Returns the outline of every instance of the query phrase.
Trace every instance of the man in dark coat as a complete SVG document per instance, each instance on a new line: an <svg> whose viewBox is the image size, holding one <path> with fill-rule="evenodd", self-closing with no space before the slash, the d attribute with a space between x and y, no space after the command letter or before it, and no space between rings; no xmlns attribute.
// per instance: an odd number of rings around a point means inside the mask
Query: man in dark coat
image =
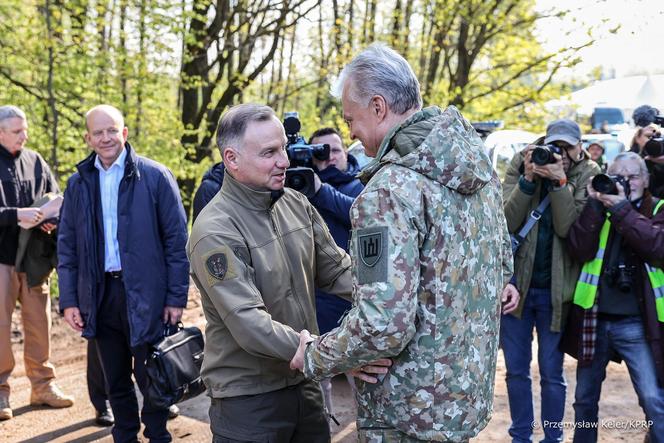
<svg viewBox="0 0 664 443"><path fill-rule="evenodd" d="M315 181L316 194L309 200L319 212L326 223L337 245L347 252L351 227L350 214L350 208L356 197L360 194L364 187L356 175L361 171L356 159L348 153L337 130L328 127L319 129L312 134L309 140L309 144L328 144L330 153L328 160L319 160L314 157L313 161L317 174ZM335 295L316 289L316 309L317 323L321 334L328 332L338 326L342 317L351 307L351 303ZM329 414L333 413L331 385L330 379L323 379L321 383L326 407ZM348 374L347 378L353 389L355 388L353 377Z"/></svg>
<svg viewBox="0 0 664 443"><path fill-rule="evenodd" d="M58 192L57 183L44 159L36 152L24 147L28 139L28 124L25 112L14 106L0 106L0 420L9 420L14 416L9 402L10 388L8 380L15 364L11 346L11 318L17 302L20 302L25 337L24 352L26 374L31 382L30 404L54 407L69 407L73 405L73 398L62 393L55 383L55 370L50 361L50 330L51 324L50 309L49 280L30 283L27 272L16 267L20 230L19 223L33 225L33 231L46 239L54 235L52 231L56 225L44 222L44 215L40 208L29 206L49 192Z"/></svg>
<svg viewBox="0 0 664 443"><path fill-rule="evenodd" d="M159 340L165 323L176 324L180 319L187 300L189 266L185 251L187 237L186 218L175 179L165 166L137 154L127 141L128 130L120 111L109 105L99 105L86 114L87 131L85 139L94 152L76 166L78 171L69 179L61 215L58 243L60 307L68 324L87 338L94 338L108 384L110 405L115 416L115 425L112 432L115 441L136 441L140 426L137 401L131 377L132 372L145 399L141 415L145 428L144 435L152 442L167 442L172 440L166 428L168 409L151 406L146 390L145 362L149 345Z"/></svg>
<svg viewBox="0 0 664 443"><path fill-rule="evenodd" d="M218 162L205 172L200 185L195 194L193 202L193 221L195 221L198 215L220 189L222 185L224 176L224 166L222 162Z"/></svg>
<svg viewBox="0 0 664 443"><path fill-rule="evenodd" d="M570 255L578 261L585 263L575 289L573 306L560 348L578 360L574 408L576 421L574 442L590 443L597 441L598 406L602 383L606 375L606 367L611 359L624 359L649 427L650 442L664 442L664 305L662 299L664 288L664 229L664 202L652 196L647 189L649 176L645 161L635 152L620 153L609 168L609 174L621 177L622 183L617 183L612 191L601 186L597 179L587 188L590 197L583 210L568 232L567 244Z"/></svg>

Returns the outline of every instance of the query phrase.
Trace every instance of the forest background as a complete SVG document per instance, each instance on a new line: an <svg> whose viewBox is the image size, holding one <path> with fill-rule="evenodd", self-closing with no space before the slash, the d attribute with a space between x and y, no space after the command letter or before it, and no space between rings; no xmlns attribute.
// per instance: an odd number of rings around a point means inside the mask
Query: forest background
<svg viewBox="0 0 664 443"><path fill-rule="evenodd" d="M220 157L214 145L214 132L220 116L231 105L243 102L267 103L280 115L288 111L299 111L304 137L320 126L335 126L348 136L338 102L329 95L330 86L344 65L363 47L376 41L387 42L410 61L421 84L425 105L456 105L470 121L503 119L505 126L542 132L549 117L542 104L597 78L597 71L582 78L557 79L556 74L580 62L579 51L596 41L591 27L575 45L552 49L543 45L536 31L538 20L566 20L570 11L561 9L537 10L535 0L223 0L213 1L183 0L0 0L0 103L18 105L26 111L31 125L29 147L40 152L51 166L62 186L89 151L83 140L86 110L99 103L110 103L123 111L130 141L139 153L166 164L177 178L188 214L193 194L204 171Z"/></svg>

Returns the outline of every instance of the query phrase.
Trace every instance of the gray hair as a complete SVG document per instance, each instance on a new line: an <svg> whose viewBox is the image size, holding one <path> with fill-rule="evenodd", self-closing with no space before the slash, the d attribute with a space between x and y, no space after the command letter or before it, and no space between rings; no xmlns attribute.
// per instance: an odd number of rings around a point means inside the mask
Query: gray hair
<svg viewBox="0 0 664 443"><path fill-rule="evenodd" d="M638 154L634 152L628 151L626 152L622 152L617 155L609 167L607 171L612 172L615 168L617 162L630 160L638 163L640 171L642 177L646 177L650 175L646 164L644 159Z"/></svg>
<svg viewBox="0 0 664 443"><path fill-rule="evenodd" d="M0 106L0 122L13 118L19 118L27 122L26 114L19 108L15 106L11 105L6 105L4 106Z"/></svg>
<svg viewBox="0 0 664 443"><path fill-rule="evenodd" d="M419 83L409 63L397 52L383 44L377 43L371 45L359 54L344 68L332 89L332 95L337 98L341 98L344 86L348 81L350 86L348 90L349 98L356 103L367 106L372 97L378 95L385 99L390 110L398 115L402 115L413 109L419 110L422 106L422 101Z"/></svg>
<svg viewBox="0 0 664 443"><path fill-rule="evenodd" d="M242 144L244 135L247 127L250 122L261 122L269 120L276 117L274 110L268 106L250 103L246 104L242 104L231 107L221 118L218 124L216 142L223 157L223 150L228 147L238 150Z"/></svg>

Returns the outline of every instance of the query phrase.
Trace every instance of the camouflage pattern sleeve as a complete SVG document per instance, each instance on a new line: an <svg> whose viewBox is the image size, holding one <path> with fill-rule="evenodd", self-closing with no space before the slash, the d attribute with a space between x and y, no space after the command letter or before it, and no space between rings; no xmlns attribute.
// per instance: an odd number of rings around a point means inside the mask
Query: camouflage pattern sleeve
<svg viewBox="0 0 664 443"><path fill-rule="evenodd" d="M411 208L411 204L398 195L398 190L381 189L362 193L352 207L351 216L354 225L350 246L352 261L354 292L354 305L339 327L320 337L306 349L304 371L306 377L320 379L361 366L378 358L398 355L407 345L416 332L417 292L420 276L419 249L422 229L416 211Z"/></svg>
<svg viewBox="0 0 664 443"><path fill-rule="evenodd" d="M502 244L502 258L503 280L503 286L506 286L510 280L514 272L514 258L512 253L511 240L506 219L503 215ZM495 172L492 181L496 184L495 189L501 190L500 180ZM499 190L495 198L502 200L502 196ZM505 207L502 204L501 207Z"/></svg>

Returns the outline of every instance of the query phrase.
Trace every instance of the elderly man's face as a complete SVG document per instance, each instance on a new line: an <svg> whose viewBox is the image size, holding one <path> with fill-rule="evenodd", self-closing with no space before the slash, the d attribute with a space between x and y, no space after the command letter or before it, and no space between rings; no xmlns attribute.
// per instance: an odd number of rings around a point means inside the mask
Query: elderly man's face
<svg viewBox="0 0 664 443"><path fill-rule="evenodd" d="M18 117L13 117L0 122L0 144L13 154L23 149L28 139L28 124L26 120Z"/></svg>
<svg viewBox="0 0 664 443"><path fill-rule="evenodd" d="M87 131L85 138L89 146L95 151L101 162L104 168L109 168L121 154L128 136L128 130L124 125L121 115L117 115L109 111L102 109L97 109L88 115L87 124Z"/></svg>
<svg viewBox="0 0 664 443"><path fill-rule="evenodd" d="M278 118L274 117L266 121L253 121L248 124L243 139L242 146L235 150L236 159L232 174L235 179L253 189L264 191L271 190L281 190L285 186L286 170L289 166L289 162L285 148L287 141L283 126Z"/></svg>
<svg viewBox="0 0 664 443"><path fill-rule="evenodd" d="M633 201L637 200L642 197L649 183L649 177L647 173L644 174L641 170L638 161L627 159L625 160L618 160L613 163L609 169L609 174L614 175L619 175L629 181L630 191L630 200Z"/></svg>
<svg viewBox="0 0 664 443"><path fill-rule="evenodd" d="M385 134L380 134L378 129L379 120L374 108L369 104L360 104L351 99L348 83L343 87L342 98L342 103L344 119L349 126L351 139L356 139L360 140L365 148L366 155L370 157L375 157Z"/></svg>

